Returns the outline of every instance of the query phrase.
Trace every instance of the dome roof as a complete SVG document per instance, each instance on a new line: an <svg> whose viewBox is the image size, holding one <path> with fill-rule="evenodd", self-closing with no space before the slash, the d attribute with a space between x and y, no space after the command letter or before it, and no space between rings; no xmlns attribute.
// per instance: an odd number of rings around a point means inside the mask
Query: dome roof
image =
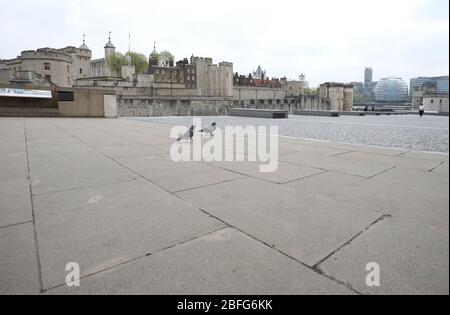
<svg viewBox="0 0 450 315"><path fill-rule="evenodd" d="M104 48L106 49L110 48L108 49L115 49L115 46L112 44L111 39L111 32L109 32L109 39Z"/></svg>
<svg viewBox="0 0 450 315"><path fill-rule="evenodd" d="M79 49L84 50L90 50L90 49L84 42L79 48Z"/></svg>
<svg viewBox="0 0 450 315"><path fill-rule="evenodd" d="M401 78L393 77L385 78L380 80L377 84L375 88L375 96L377 101L382 102L399 102L408 100L408 87L405 81Z"/></svg>
<svg viewBox="0 0 450 315"><path fill-rule="evenodd" d="M83 44L78 48L81 50L90 50L89 48L85 43L85 39L86 35L84 34L83 34Z"/></svg>
<svg viewBox="0 0 450 315"><path fill-rule="evenodd" d="M109 41L105 46L104 48L107 49L105 48L110 48L115 49L115 46L113 45L111 41Z"/></svg>

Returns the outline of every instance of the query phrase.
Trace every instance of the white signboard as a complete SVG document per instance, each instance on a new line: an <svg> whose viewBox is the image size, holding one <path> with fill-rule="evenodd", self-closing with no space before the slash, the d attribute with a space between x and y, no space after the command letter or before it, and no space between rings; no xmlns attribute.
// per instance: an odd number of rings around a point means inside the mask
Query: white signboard
<svg viewBox="0 0 450 315"><path fill-rule="evenodd" d="M12 97L33 98L40 98L51 99L52 95L51 91L45 90L38 90L22 89L4 88L0 88L0 97Z"/></svg>

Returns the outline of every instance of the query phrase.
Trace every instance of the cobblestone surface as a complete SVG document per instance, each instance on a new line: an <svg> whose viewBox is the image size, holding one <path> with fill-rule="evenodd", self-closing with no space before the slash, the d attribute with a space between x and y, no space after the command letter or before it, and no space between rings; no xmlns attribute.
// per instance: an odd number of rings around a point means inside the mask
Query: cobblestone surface
<svg viewBox="0 0 450 315"><path fill-rule="evenodd" d="M202 117L203 126L209 125L213 121L218 123L218 127L238 125L246 126L251 125L259 126L268 125L278 125L280 135L294 137L354 144L370 145L377 146L421 151L449 153L449 121L448 117L427 116L420 118L414 115L407 116L369 116L363 117L343 116L338 118L324 117L291 116L286 120L278 120L254 118L226 117ZM159 117L157 118L136 118L136 119L159 123L178 125L191 125L193 117Z"/></svg>

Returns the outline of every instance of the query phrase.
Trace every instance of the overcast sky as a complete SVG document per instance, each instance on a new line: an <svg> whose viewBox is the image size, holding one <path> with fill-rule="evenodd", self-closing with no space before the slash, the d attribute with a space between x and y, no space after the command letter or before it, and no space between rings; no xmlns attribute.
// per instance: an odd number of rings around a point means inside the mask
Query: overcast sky
<svg viewBox="0 0 450 315"><path fill-rule="evenodd" d="M0 0L0 59L15 58L22 50L50 47L60 48L68 45L79 46L82 42L82 34L86 34L86 42L93 52L93 58L103 58L103 47L107 41L108 31L112 31L112 41L119 51L126 52L128 48L128 33L131 32L131 48L148 56L153 48L153 42L157 41L157 50L170 50L178 60L192 55L213 57L215 62L226 61L234 62L234 70L247 75L259 65L266 69L269 76L296 78L303 72L313 87L324 81L363 81L364 66L374 67L374 79L389 76L400 76L409 81L411 77L422 76L449 75L449 0L266 0L174 0L170 1L132 0L122 1L106 0Z"/></svg>

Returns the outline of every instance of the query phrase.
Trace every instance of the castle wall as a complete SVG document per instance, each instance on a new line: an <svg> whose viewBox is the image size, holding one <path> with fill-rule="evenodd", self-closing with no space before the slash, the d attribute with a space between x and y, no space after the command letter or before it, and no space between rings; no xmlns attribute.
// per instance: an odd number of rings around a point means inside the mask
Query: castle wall
<svg viewBox="0 0 450 315"><path fill-rule="evenodd" d="M90 64L91 52L88 50L81 50L74 47L68 47L61 49L57 49L45 48L34 51L24 51L18 58L10 60L3 60L2 64L10 70L11 76L21 71L32 71L50 79L55 85L62 87L71 87L77 78L90 75ZM46 68L46 64L50 66L50 69Z"/></svg>
<svg viewBox="0 0 450 315"><path fill-rule="evenodd" d="M117 99L118 117L149 117L172 116L219 116L226 115L229 110L233 107L233 101L228 98L200 97L191 97L187 98L179 97L154 97L122 96L118 96Z"/></svg>

